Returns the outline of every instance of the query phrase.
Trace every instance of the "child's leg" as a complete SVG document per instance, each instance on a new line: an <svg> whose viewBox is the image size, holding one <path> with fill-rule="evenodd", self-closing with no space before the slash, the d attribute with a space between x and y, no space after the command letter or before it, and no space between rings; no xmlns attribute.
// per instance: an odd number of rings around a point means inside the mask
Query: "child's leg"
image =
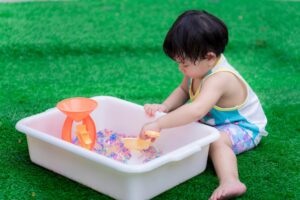
<svg viewBox="0 0 300 200"><path fill-rule="evenodd" d="M242 183L240 181L238 176L237 161L236 157L232 149L232 143L230 139L227 134L221 133L220 138L215 142L210 145L210 149L209 154L214 166L216 172L219 179L219 187L215 189L213 193L210 198L211 200L224 199L239 196L246 192L246 186Z"/></svg>

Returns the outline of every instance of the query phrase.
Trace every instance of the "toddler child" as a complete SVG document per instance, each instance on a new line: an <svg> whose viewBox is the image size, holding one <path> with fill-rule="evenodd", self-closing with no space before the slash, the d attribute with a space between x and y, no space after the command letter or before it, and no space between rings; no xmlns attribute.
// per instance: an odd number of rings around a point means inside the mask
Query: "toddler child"
<svg viewBox="0 0 300 200"><path fill-rule="evenodd" d="M170 29L166 36L163 46L164 52L171 58L178 63L178 67L183 76L182 82L179 85L162 104L147 104L144 106L145 112L152 117L156 111L166 112L167 114L150 123L143 126L140 135L141 139L148 139L144 132L148 130L157 131L168 128L180 126L197 121L214 127L218 129L220 133L219 139L210 145L209 155L213 163L217 175L219 179L219 185L209 198L213 200L230 198L240 196L246 192L246 186L239 180L236 155L253 148L260 142L262 136L268 135L265 129L267 120L259 101L256 95L247 83L237 71L228 62L223 54L225 47L228 42L228 33L226 25L218 18L204 11L191 10L185 12L179 16ZM190 99L191 103L185 103Z"/></svg>

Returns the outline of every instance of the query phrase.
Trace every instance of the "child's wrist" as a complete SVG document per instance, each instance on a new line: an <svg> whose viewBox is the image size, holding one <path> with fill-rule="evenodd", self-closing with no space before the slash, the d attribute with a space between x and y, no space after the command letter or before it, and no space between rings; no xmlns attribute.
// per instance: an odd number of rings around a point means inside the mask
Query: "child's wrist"
<svg viewBox="0 0 300 200"><path fill-rule="evenodd" d="M162 129L161 122L160 118L158 118L155 122L157 128L160 130Z"/></svg>

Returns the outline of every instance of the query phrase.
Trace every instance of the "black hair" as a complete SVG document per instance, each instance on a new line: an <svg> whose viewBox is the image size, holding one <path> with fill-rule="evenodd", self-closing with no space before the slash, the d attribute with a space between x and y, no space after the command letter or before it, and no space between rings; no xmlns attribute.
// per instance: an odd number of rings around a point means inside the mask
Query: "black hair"
<svg viewBox="0 0 300 200"><path fill-rule="evenodd" d="M228 42L228 31L225 23L216 17L212 15L205 11L194 10L190 10L181 14L176 20L168 32L166 36L164 41L163 48L164 52L171 58L175 61L175 58L183 59L188 58L194 62L199 59L203 59L208 52L214 52L218 56L223 53Z"/></svg>

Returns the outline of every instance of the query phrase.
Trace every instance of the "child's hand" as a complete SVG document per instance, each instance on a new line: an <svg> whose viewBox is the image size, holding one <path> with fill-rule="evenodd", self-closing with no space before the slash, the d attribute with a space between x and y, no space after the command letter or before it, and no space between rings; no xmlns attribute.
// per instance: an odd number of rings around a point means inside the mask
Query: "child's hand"
<svg viewBox="0 0 300 200"><path fill-rule="evenodd" d="M140 134L139 135L140 138L145 140L150 139L151 139L152 142L154 142L155 138L152 138L146 135L145 132L148 131L153 131L160 132L161 130L158 125L156 121L152 122L151 122L147 124L145 124L141 130Z"/></svg>
<svg viewBox="0 0 300 200"><path fill-rule="evenodd" d="M166 105L162 104L145 104L144 107L144 109L147 115L152 117L153 116L154 116L157 111L163 112L167 112L169 111Z"/></svg>

